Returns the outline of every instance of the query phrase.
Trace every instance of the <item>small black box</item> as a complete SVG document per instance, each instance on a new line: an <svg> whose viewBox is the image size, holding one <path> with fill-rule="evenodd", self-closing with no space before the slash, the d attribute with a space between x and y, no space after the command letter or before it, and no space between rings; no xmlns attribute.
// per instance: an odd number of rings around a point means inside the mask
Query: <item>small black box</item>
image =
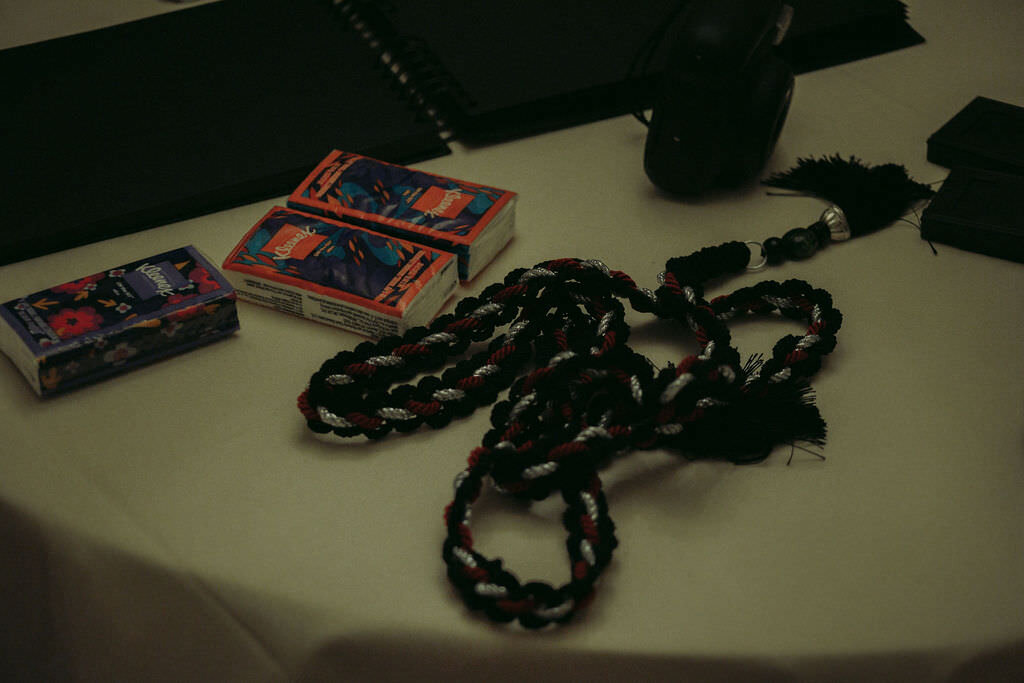
<svg viewBox="0 0 1024 683"><path fill-rule="evenodd" d="M969 168L954 168L922 214L921 221L921 236L925 239L988 255L1024 263L1024 214L1021 210L1024 199L1024 176Z"/></svg>
<svg viewBox="0 0 1024 683"><path fill-rule="evenodd" d="M1024 108L984 97L977 97L930 137L927 142L927 160L949 168L963 166L1024 175Z"/></svg>

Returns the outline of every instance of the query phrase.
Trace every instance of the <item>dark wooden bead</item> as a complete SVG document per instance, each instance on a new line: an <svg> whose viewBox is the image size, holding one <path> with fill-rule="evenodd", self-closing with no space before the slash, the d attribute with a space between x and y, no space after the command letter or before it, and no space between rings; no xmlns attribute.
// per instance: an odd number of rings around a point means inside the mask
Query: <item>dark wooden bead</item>
<svg viewBox="0 0 1024 683"><path fill-rule="evenodd" d="M802 260L810 257L817 251L818 245L818 241L813 232L806 228L794 228L786 233L782 238L784 251L788 258L794 260Z"/></svg>
<svg viewBox="0 0 1024 683"><path fill-rule="evenodd" d="M817 240L819 248L830 243L831 237L829 226L824 222L820 220L807 227L814 233Z"/></svg>
<svg viewBox="0 0 1024 683"><path fill-rule="evenodd" d="M764 240L763 245L766 261L768 265L777 265L781 263L785 260L786 256L782 240L777 237L771 237Z"/></svg>

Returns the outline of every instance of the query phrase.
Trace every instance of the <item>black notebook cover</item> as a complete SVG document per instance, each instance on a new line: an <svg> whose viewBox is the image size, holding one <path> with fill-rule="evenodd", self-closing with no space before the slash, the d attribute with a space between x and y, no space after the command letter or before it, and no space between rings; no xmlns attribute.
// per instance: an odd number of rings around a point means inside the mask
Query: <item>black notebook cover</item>
<svg viewBox="0 0 1024 683"><path fill-rule="evenodd" d="M921 225L921 238L988 255L1024 263L1024 215L1020 211L1020 197L1024 195L1024 176L970 168L954 168L922 214Z"/></svg>
<svg viewBox="0 0 1024 683"><path fill-rule="evenodd" d="M631 66L655 30L681 14L676 11L687 0L526 0L466 3L455 0L341 0L338 7L352 22L367 30L385 55L407 78L406 86L435 110L443 125L466 142L487 142L531 134L641 109L653 103L660 65L657 51L648 74L639 78ZM795 11L790 31L780 50L798 74L923 42L906 22L906 6L896 0L789 0ZM669 47L662 43L661 58Z"/></svg>
<svg viewBox="0 0 1024 683"><path fill-rule="evenodd" d="M0 188L0 264L6 263L260 199L289 193L329 150L339 148L405 164L447 153L432 121L415 112L384 76L377 55L328 3L317 0L225 0L95 31L0 51L0 79L5 92L0 111L0 148L7 170Z"/></svg>

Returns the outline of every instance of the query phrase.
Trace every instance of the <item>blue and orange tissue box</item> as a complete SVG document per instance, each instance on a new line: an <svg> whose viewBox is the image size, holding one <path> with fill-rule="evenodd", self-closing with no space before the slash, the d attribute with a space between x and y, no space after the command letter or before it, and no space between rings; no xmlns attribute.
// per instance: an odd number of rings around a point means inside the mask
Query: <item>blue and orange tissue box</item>
<svg viewBox="0 0 1024 683"><path fill-rule="evenodd" d="M13 361L39 396L56 394L229 335L239 329L235 293L230 284L204 256L192 246L185 246L45 289L0 305L0 347Z"/></svg>
<svg viewBox="0 0 1024 683"><path fill-rule="evenodd" d="M460 280L469 280L479 273L513 237L517 193L420 171L358 155L335 150L323 160L288 198L289 207L342 221L457 254Z"/></svg>
<svg viewBox="0 0 1024 683"><path fill-rule="evenodd" d="M224 273L243 300L373 337L402 333L410 327L427 324L435 315L457 286L456 257L450 253L343 222L283 207L274 207L248 231L222 264Z"/></svg>

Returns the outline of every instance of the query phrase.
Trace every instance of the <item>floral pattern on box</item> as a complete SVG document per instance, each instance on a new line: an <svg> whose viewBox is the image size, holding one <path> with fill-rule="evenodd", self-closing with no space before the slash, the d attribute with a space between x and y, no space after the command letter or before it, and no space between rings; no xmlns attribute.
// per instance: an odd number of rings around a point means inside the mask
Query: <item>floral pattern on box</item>
<svg viewBox="0 0 1024 683"><path fill-rule="evenodd" d="M184 247L55 286L2 304L0 315L36 359L36 369L42 395L60 391L189 348L237 330L236 295L229 283L193 247Z"/></svg>

